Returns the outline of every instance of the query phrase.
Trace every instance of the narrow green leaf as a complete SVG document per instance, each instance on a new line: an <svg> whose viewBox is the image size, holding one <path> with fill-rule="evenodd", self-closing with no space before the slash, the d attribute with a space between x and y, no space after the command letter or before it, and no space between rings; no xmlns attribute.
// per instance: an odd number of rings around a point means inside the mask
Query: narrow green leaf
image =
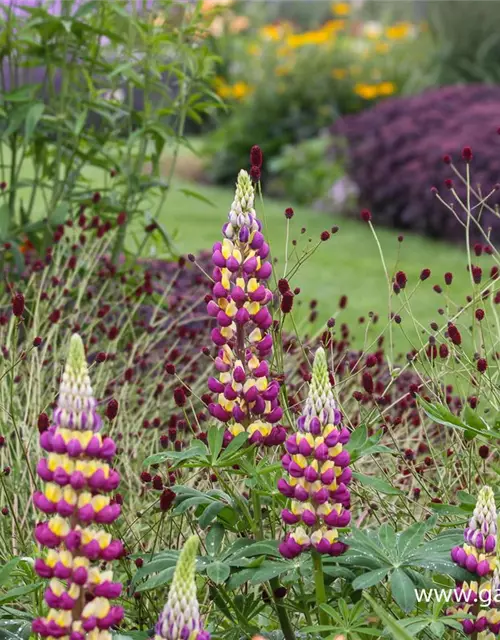
<svg viewBox="0 0 500 640"><path fill-rule="evenodd" d="M414 609L416 601L415 590L415 586L404 570L400 568L396 568L392 573L390 581L392 596L399 606L407 613L408 613Z"/></svg>
<svg viewBox="0 0 500 640"><path fill-rule="evenodd" d="M288 562L281 562L265 561L254 573L251 580L251 584L258 584L269 580L291 570L293 567L292 563Z"/></svg>
<svg viewBox="0 0 500 640"><path fill-rule="evenodd" d="M215 556L219 553L225 533L224 527L219 523L214 523L210 528L208 532L205 540L205 544L207 549L207 553L211 556Z"/></svg>
<svg viewBox="0 0 500 640"><path fill-rule="evenodd" d="M25 125L25 141L29 142L37 126L37 125L43 114L46 106L42 103L34 103L30 108L26 116Z"/></svg>
<svg viewBox="0 0 500 640"><path fill-rule="evenodd" d="M384 480L357 472L353 472L353 477L364 486L368 486L373 488L379 492L384 494L391 495L402 495L402 491L399 489L393 486Z"/></svg>
<svg viewBox="0 0 500 640"><path fill-rule="evenodd" d="M360 590L369 588L379 583L386 578L389 571L388 566L383 568L374 570L363 574L355 579L352 583L352 588L355 590Z"/></svg>
<svg viewBox="0 0 500 640"><path fill-rule="evenodd" d="M199 526L203 529L209 526L218 515L227 505L221 502L214 502L208 506L201 515L198 520Z"/></svg>
<svg viewBox="0 0 500 640"><path fill-rule="evenodd" d="M218 457L222 447L224 434L224 428L216 425L213 425L209 428L207 441L213 463Z"/></svg>
<svg viewBox="0 0 500 640"><path fill-rule="evenodd" d="M147 466L160 463L170 459L179 461L183 461L199 457L203 457L207 455L208 451L207 447L203 442L196 440L189 448L181 451L166 451L151 455L143 462L144 466Z"/></svg>
<svg viewBox="0 0 500 640"><path fill-rule="evenodd" d="M0 241L3 242L7 241L9 231L10 223L10 207L8 202L4 202L4 203L0 205Z"/></svg>
<svg viewBox="0 0 500 640"><path fill-rule="evenodd" d="M11 576L12 571L14 570L21 560L21 557L18 556L13 558L4 565L0 570L0 586L3 586L8 580Z"/></svg>
<svg viewBox="0 0 500 640"><path fill-rule="evenodd" d="M22 586L12 589L4 594L0 594L0 605L3 605L9 602L16 601L22 596L26 595L35 591L44 584L41 582L35 582L37 583Z"/></svg>
<svg viewBox="0 0 500 640"><path fill-rule="evenodd" d="M377 615L395 640L414 640L414 636L407 631L395 618L376 602L368 593L364 592L363 596L369 603L373 611Z"/></svg>
<svg viewBox="0 0 500 640"><path fill-rule="evenodd" d="M168 568L153 576L143 584L138 586L136 589L137 592L141 592L146 591L157 588L164 585L169 583L172 579L175 569L175 565Z"/></svg>
<svg viewBox="0 0 500 640"><path fill-rule="evenodd" d="M63 224L67 218L69 211L70 207L69 203L64 202L57 205L54 211L49 214L49 221L51 225L57 226Z"/></svg>

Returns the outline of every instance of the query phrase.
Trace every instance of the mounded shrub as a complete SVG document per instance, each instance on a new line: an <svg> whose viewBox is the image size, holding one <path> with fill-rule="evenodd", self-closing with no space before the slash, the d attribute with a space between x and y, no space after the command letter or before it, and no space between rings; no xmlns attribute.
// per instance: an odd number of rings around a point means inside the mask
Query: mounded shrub
<svg viewBox="0 0 500 640"><path fill-rule="evenodd" d="M465 188L444 159L448 154L456 165L463 165L461 154L464 146L472 147L474 185L481 184L481 192L486 195L500 179L500 156L496 134L500 121L500 87L479 84L465 86L459 85L429 90L417 96L389 99L364 112L339 119L332 127L335 153L344 154L349 174L359 188L360 205L371 208L377 222L389 226L414 230L431 236L449 239L463 238L463 228L447 208L440 203L431 189L435 185L445 201L451 202L445 180L453 179L453 186L464 201ZM500 220L484 209L481 218L483 228L493 227L493 233L500 231ZM488 202L492 206L500 201L500 195L494 194ZM464 212L455 204L457 215L464 220ZM477 200L473 198L470 205L475 206Z"/></svg>

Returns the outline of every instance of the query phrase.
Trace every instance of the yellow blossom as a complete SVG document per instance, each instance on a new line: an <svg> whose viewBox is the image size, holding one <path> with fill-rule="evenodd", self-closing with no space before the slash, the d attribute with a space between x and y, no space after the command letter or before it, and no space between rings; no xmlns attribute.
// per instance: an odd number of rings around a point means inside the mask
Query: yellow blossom
<svg viewBox="0 0 500 640"><path fill-rule="evenodd" d="M266 25L262 27L259 31L260 36L267 40L276 41L280 40L282 36L282 32L278 25L274 25Z"/></svg>
<svg viewBox="0 0 500 640"><path fill-rule="evenodd" d="M350 14L351 8L349 3L347 2L334 2L331 6L332 12L337 15L342 16L346 16Z"/></svg>
<svg viewBox="0 0 500 640"><path fill-rule="evenodd" d="M347 75L347 71L346 69L338 68L334 68L331 72L332 77L335 79L340 80L344 79Z"/></svg>
<svg viewBox="0 0 500 640"><path fill-rule="evenodd" d="M377 97L378 89L377 91L377 86L361 83L357 83L354 88L355 93L362 98L366 100L371 100Z"/></svg>
<svg viewBox="0 0 500 640"><path fill-rule="evenodd" d="M399 40L404 39L410 36L413 30L411 23L405 22L400 22L386 28L385 33L386 37L392 40Z"/></svg>
<svg viewBox="0 0 500 640"><path fill-rule="evenodd" d="M336 19L334 20L330 20L325 23L322 28L322 30L331 32L335 32L343 30L345 28L346 24L345 20L342 20Z"/></svg>
<svg viewBox="0 0 500 640"><path fill-rule="evenodd" d="M236 100L240 100L244 98L249 94L251 90L248 84L241 81L234 84L232 88L232 95Z"/></svg>
<svg viewBox="0 0 500 640"><path fill-rule="evenodd" d="M396 86L393 82L385 81L387 82L382 82L378 87L378 94L382 96L388 96L394 94L396 90Z"/></svg>

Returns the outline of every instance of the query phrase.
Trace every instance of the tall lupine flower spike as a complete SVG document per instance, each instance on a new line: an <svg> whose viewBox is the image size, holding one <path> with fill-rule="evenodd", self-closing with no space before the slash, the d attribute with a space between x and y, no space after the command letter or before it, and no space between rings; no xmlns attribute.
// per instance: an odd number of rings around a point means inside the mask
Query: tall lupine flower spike
<svg viewBox="0 0 500 640"><path fill-rule="evenodd" d="M269 330L272 324L272 318L267 306L272 298L272 293L265 285L273 270L266 259L270 249L261 231L261 223L256 217L254 206L254 189L248 173L242 170L238 176L235 197L229 213L229 220L223 227L224 239L213 246L214 279L213 298L207 303L208 314L216 319L217 327L212 330L211 338L220 349L214 363L220 375L209 379L208 384L210 391L217 394L217 401L209 405L210 414L227 425L225 436L226 443L243 431L248 432L250 442L261 442L267 445L275 445L283 442L286 434L283 427L278 424L283 413L278 401L279 383L270 379L269 365L266 359L271 353L273 342Z"/></svg>
<svg viewBox="0 0 500 640"><path fill-rule="evenodd" d="M481 490L472 516L464 532L465 543L461 546L454 547L451 552L451 558L458 565L477 575L477 579L469 583L465 582L459 583L454 593L455 605L446 611L450 615L459 612L468 614L473 617L462 620L462 626L465 633L469 635L476 633L481 640L488 640L495 637L500 631L500 615L496 607L489 609L478 606L476 601L479 594L497 592L500 586L499 561L496 554L497 548L497 516L494 495L491 487L485 486ZM486 602L486 595L481 595L481 602ZM489 602L499 604L493 598Z"/></svg>
<svg viewBox="0 0 500 640"><path fill-rule="evenodd" d="M210 640L210 633L203 630L196 593L195 573L196 555L198 549L199 539L195 534L186 541L180 555L175 570L166 605L155 627L155 640Z"/></svg>
<svg viewBox="0 0 500 640"><path fill-rule="evenodd" d="M46 483L44 490L35 492L33 502L38 509L48 515L50 519L36 526L35 538L43 546L48 548L46 555L35 562L35 570L41 577L51 579L44 597L50 609L46 617L36 619L33 624L33 632L49 638L62 638L66 640L111 640L109 629L123 618L123 608L109 602L121 594L122 584L113 581L112 571L101 565L122 556L124 545L98 526L114 522L120 514L120 507L107 494L118 487L120 475L108 465L116 450L115 444L111 438L99 435L101 423L89 378L83 343L79 335L74 334L71 339L69 354L61 382L58 400L51 426L40 435L40 445L49 454L38 463L37 473Z"/></svg>
<svg viewBox="0 0 500 640"><path fill-rule="evenodd" d="M329 378L325 350L319 347L315 355L311 383L303 414L297 421L298 431L287 438L285 445L287 453L282 457L282 466L288 473L288 479L279 479L278 488L281 493L292 500L290 508L282 511L282 518L287 525L300 525L280 544L280 552L284 557L291 558L312 547L321 553L337 556L343 553L347 546L339 540L337 528L346 527L350 521L350 495L346 485L351 481L352 473L348 466L350 459L349 454L343 447L349 440L349 430L341 425L341 415L335 403Z"/></svg>

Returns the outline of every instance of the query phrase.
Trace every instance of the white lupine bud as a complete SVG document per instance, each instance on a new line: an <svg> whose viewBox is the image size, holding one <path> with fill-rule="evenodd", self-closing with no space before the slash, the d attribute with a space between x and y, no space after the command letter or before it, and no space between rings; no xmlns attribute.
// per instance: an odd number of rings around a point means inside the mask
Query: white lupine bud
<svg viewBox="0 0 500 640"><path fill-rule="evenodd" d="M155 628L156 640L205 640L209 640L210 635L203 630L200 618L196 590L195 577L196 555L198 549L199 539L195 534L187 540L180 554L169 593L167 603Z"/></svg>

